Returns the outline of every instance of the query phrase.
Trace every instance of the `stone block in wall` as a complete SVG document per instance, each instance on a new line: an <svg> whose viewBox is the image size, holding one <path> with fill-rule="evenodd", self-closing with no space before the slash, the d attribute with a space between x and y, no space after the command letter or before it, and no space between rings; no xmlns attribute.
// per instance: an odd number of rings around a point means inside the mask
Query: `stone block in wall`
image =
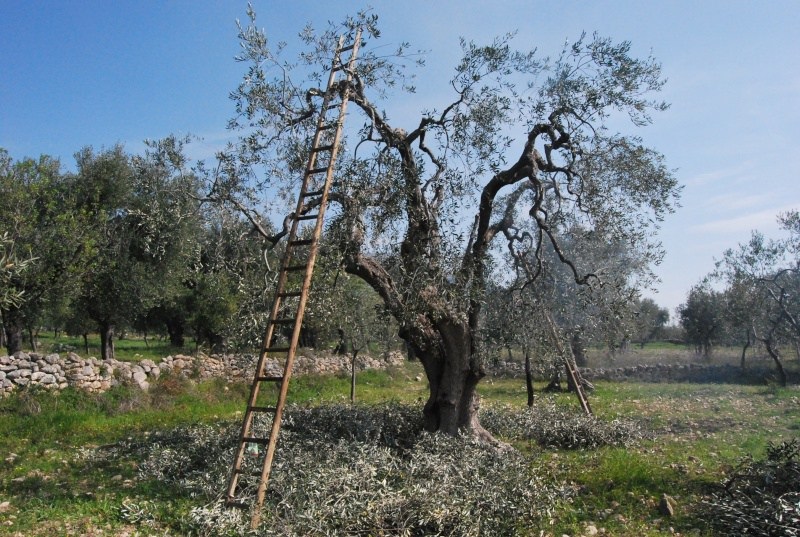
<svg viewBox="0 0 800 537"><path fill-rule="evenodd" d="M48 364L41 367L40 366L40 371L41 371L48 374L57 374L60 370L60 368L56 366L51 364Z"/></svg>

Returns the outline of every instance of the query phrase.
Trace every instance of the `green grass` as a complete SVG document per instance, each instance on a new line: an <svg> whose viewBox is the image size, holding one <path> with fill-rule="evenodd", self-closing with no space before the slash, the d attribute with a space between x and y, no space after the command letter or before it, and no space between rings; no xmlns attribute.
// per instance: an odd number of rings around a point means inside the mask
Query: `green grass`
<svg viewBox="0 0 800 537"><path fill-rule="evenodd" d="M186 354L191 354L195 351L193 346L180 348L171 346L168 340L149 337L147 340L139 336L127 336L123 338L114 338L115 358L124 361L136 361L148 359L158 362L167 355ZM88 338L89 353L87 354L82 337L74 337L61 334L56 338L52 332L42 332L36 337L37 345L37 352L42 353L55 352L59 353L71 351L83 356L88 356L100 357L100 338L98 334L90 334ZM25 339L23 349L27 352L32 352L30 342Z"/></svg>
<svg viewBox="0 0 800 537"><path fill-rule="evenodd" d="M99 463L84 454L86 448L98 448L127 439L145 438L153 432L191 423L215 423L240 417L249 387L217 381L197 382L165 375L146 394L132 388L120 387L98 396L70 389L59 394L23 391L0 401L0 502L11 502L8 510L0 513L0 535L98 535L101 529L104 535L182 535L182 518L199 501L158 482L136 479L136 461L124 458ZM640 422L651 431L651 438L630 449L611 447L592 450L553 450L515 442L534 463L546 469L548 478L579 491L572 501L563 503L539 530L544 536L580 535L590 523L616 536L671 536L670 527L681 534L709 535L697 508L704 495L747 453L762 455L768 442L798 437L800 420L800 391L794 388L701 384L602 383L590 398L596 414L603 419L622 417ZM418 363L385 372L359 372L356 400L367 405L390 400L422 405L427 393L427 383L415 379L422 371ZM294 379L289 399L296 404L316 404L346 401L349 397L349 376L307 376ZM484 405L525 405L526 396L522 379L487 379L479 386ZM136 503L149 502L159 521L141 520L134 525L120 513ZM657 512L657 501L665 492L678 500L678 513L668 520ZM537 395L537 400L579 409L575 397L569 394Z"/></svg>

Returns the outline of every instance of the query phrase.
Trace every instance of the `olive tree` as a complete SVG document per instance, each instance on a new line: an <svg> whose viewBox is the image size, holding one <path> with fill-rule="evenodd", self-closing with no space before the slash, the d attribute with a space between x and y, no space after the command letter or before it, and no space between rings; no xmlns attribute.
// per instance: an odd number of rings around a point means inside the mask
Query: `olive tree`
<svg viewBox="0 0 800 537"><path fill-rule="evenodd" d="M723 297L722 293L711 288L706 280L692 287L687 295L686 302L677 307L681 325L684 329L686 340L694 345L697 353L701 353L706 359L710 358L713 346L717 344L724 338L726 327L724 312Z"/></svg>
<svg viewBox="0 0 800 537"><path fill-rule="evenodd" d="M182 152L179 141L168 139L150 145L144 155L129 155L119 146L98 153L87 147L76 155L78 170L75 190L80 193L80 211L92 215L92 229L95 251L83 276L82 290L73 306L77 312L92 320L100 333L102 358L114 358L113 340L116 330L130 327L134 321L153 309L168 304L180 293L191 268L197 261L197 239L198 213L196 197L189 196L195 189L194 175L183 173Z"/></svg>
<svg viewBox="0 0 800 537"><path fill-rule="evenodd" d="M633 317L632 324L634 341L639 342L640 348L644 348L645 344L657 338L669 320L669 311L665 308L659 307L655 301L649 298L645 298L636 301L632 306L633 312Z"/></svg>
<svg viewBox="0 0 800 537"><path fill-rule="evenodd" d="M750 332L766 349L776 366L780 383L786 386L787 378L781 355L781 346L791 343L796 346L800 340L800 211L795 210L778 216L778 221L786 236L780 239L769 239L759 232L754 230L749 241L725 252L722 259L717 263L716 276L725 279L729 287L729 294L747 307L738 307L739 314L737 318L748 323Z"/></svg>
<svg viewBox="0 0 800 537"><path fill-rule="evenodd" d="M8 233L3 233L0 237L0 310L17 306L22 303L25 289L15 289L13 282L23 274L34 260L33 258L24 258L20 259L15 251L15 244Z"/></svg>
<svg viewBox="0 0 800 537"><path fill-rule="evenodd" d="M0 275L3 279L0 294L7 297L0 306L6 347L10 355L22 350L23 334L26 329L32 334L36 330L46 305L61 301L62 297L71 294L83 269L85 259L92 246L87 229L87 215L76 210L77 196L72 187L71 177L62 173L59 161L43 154L38 159L26 158L16 161L4 150L0 148L0 227L2 266Z"/></svg>
<svg viewBox="0 0 800 537"><path fill-rule="evenodd" d="M673 208L680 188L658 152L644 145L639 137L620 133L610 126L627 123L636 128L651 123L651 114L668 106L652 97L664 85L660 65L652 58L634 58L630 43L584 34L552 58L513 48L514 35L506 35L483 45L462 39L462 58L454 68L449 85L450 97L439 103L423 102L418 116L391 117L386 110L389 101L414 92L412 70L419 66L404 43L391 55L381 45L363 47L351 82L340 81L330 91L340 93L347 83L350 109L331 200L327 235L339 242L344 270L362 279L375 290L399 326L399 334L420 359L428 379L429 394L423 410L426 429L454 434L462 429L490 441L492 436L478 422L476 386L484 375L484 351L478 337L486 284L508 268L500 260L500 248L507 248L513 260L553 252L581 284L600 285L600 276L590 267L579 267L563 252L560 232L569 222L612 242L624 241L650 253L658 250L652 231ZM248 68L242 83L231 93L237 111L230 126L243 132L239 142L220 155L219 168L208 173L209 195L240 207L255 220L269 209L258 192L268 192L272 209L278 205L280 193L296 191L325 90L324 82L338 35L361 25L371 41L380 39L376 16L362 14L317 32L310 25L299 34L304 50L291 60L283 43L272 45L250 11L251 23L240 28L241 60ZM521 233L518 222L530 221L533 232Z"/></svg>

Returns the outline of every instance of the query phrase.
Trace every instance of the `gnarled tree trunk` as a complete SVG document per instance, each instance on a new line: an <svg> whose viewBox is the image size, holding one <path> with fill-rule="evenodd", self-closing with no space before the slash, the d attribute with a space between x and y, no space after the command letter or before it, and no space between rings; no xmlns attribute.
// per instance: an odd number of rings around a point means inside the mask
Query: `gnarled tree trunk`
<svg viewBox="0 0 800 537"><path fill-rule="evenodd" d="M425 430L455 435L461 430L500 447L504 446L480 425L478 416L479 404L479 397L476 390L478 383L485 373L475 354L472 342L472 332L468 323L450 320L442 320L434 326L430 325L424 327L416 326L409 329L401 330L401 335L414 349L425 370L429 385L429 395L423 410Z"/></svg>
<svg viewBox="0 0 800 537"><path fill-rule="evenodd" d="M184 333L185 325L181 320L173 319L168 319L165 324L166 324L168 334L171 346L182 348L185 344L185 331Z"/></svg>
<svg viewBox="0 0 800 537"><path fill-rule="evenodd" d="M2 311L3 321L3 328L5 332L5 345L9 355L12 355L23 350L23 337L24 323L19 310L13 309Z"/></svg>

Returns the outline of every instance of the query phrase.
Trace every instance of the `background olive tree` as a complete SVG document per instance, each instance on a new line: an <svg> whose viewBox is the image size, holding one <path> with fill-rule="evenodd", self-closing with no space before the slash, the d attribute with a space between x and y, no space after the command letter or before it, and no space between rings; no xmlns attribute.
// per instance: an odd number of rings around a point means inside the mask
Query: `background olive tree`
<svg viewBox="0 0 800 537"><path fill-rule="evenodd" d="M3 239L3 254L6 259L2 270L5 281L0 292L14 300L4 300L0 307L7 351L11 354L21 351L25 332L30 336L30 345L35 348L35 333L43 318L46 309L63 302L76 287L87 256L95 249L89 235L89 215L77 209L78 198L73 187L73 177L62 172L59 162L45 155L37 159L27 158L16 161L4 150L0 149L0 232ZM25 263L24 269L19 265L20 260Z"/></svg>
<svg viewBox="0 0 800 537"><path fill-rule="evenodd" d="M778 239L769 239L759 232L754 230L748 242L727 250L717 265L715 276L726 282L733 307L731 309L738 314L735 318L741 324L747 323L748 333L761 343L775 363L779 382L785 386L787 382L787 375L783 365L782 348L793 347L796 353L800 339L800 213L796 210L778 216L779 226L786 236Z"/></svg>

